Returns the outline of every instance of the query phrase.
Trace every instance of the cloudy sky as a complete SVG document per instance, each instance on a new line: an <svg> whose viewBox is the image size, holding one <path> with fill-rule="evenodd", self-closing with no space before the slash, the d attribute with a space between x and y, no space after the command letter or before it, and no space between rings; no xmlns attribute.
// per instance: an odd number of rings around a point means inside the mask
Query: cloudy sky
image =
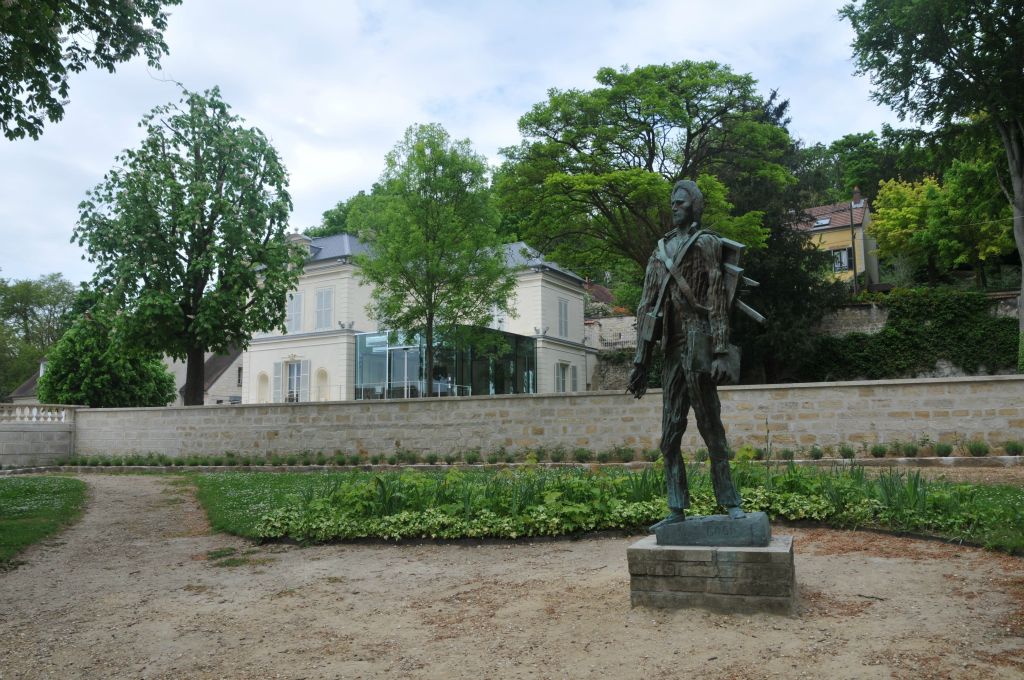
<svg viewBox="0 0 1024 680"><path fill-rule="evenodd" d="M898 123L893 113L870 102L868 79L854 76L850 55L851 29L836 18L839 2L795 0L761 3L750 0L380 0L289 0L186 0L172 12L165 38L170 50L159 70L149 69L141 58L120 67L115 75L93 70L73 77L64 121L46 126L40 140L0 141L0 277L21 280L59 271L75 283L90 278L93 268L69 240L85 192L99 183L119 152L140 143L139 119L152 107L179 99L176 81L197 92L217 85L235 113L267 133L288 167L294 208L291 225L300 230L318 223L323 211L369 185L381 174L384 155L413 123L439 122L456 138L468 138L495 166L500 160L498 149L518 142L517 119L552 88L591 88L598 67L713 59L756 78L763 93L775 88L791 102L791 133L809 143L829 142L849 132L879 131L883 122Z"/></svg>

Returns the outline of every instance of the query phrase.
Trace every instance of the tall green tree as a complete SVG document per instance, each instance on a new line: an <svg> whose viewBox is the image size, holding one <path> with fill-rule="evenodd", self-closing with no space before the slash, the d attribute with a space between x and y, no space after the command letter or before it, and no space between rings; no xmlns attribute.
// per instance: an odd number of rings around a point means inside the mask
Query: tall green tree
<svg viewBox="0 0 1024 680"><path fill-rule="evenodd" d="M339 201L334 207L327 210L323 213L321 223L317 226L308 228L304 232L308 237L323 237L347 233L351 233L348 223L348 215L353 206L361 201L368 200L369 196L364 191L360 192L346 200Z"/></svg>
<svg viewBox="0 0 1024 680"><path fill-rule="evenodd" d="M40 360L71 324L71 311L75 295L74 286L57 273L30 280L0 281L0 398L5 397L37 370Z"/></svg>
<svg viewBox="0 0 1024 680"><path fill-rule="evenodd" d="M409 338L419 333L425 342L425 380L432 380L435 345L439 337L451 340L461 337L462 326L488 326L496 310L512 315L510 300L515 284L514 273L507 267L504 250L495 230L499 221L488 184L488 169L484 158L474 152L468 140L453 140L439 124L410 126L403 138L386 157L386 167L370 200L360 201L348 214L347 223L369 247L369 253L355 257L362 279L374 285L369 313L384 326Z"/></svg>
<svg viewBox="0 0 1024 680"><path fill-rule="evenodd" d="M62 119L69 92L69 77L93 65L113 73L117 64L127 61L142 52L151 68L159 68L159 58L168 51L163 36L168 17L164 7L180 4L181 0L7 0L0 3L0 126L8 140L29 137L38 139L46 121L56 122Z"/></svg>
<svg viewBox="0 0 1024 680"><path fill-rule="evenodd" d="M1013 209L1013 232L1018 252L1024 262L1024 69L1024 6L1018 0L997 0L981 3L970 0L866 0L845 5L839 14L850 22L856 34L852 47L859 72L871 75L874 98L900 114L943 126L974 117L995 129L1004 146L1006 175L1002 175L1002 188ZM1022 292L1018 318L1020 336L1018 369L1024 372L1024 271L1022 267Z"/></svg>
<svg viewBox="0 0 1024 680"><path fill-rule="evenodd" d="M517 216L519 235L545 252L553 252L562 263L586 272L610 258L625 258L642 269L658 240L671 226L668 199L672 183L682 178L716 177L726 185L725 197L734 186L767 185L780 188L796 182L782 162L791 142L784 128L772 121L750 75L734 74L729 67L712 62L686 62L621 69L601 68L596 75L598 86L591 90L549 90L547 101L536 104L518 123L524 142L501 151L507 158L496 180L503 212ZM764 239L764 232L729 234L730 224L721 218L714 228L755 245Z"/></svg>
<svg viewBox="0 0 1024 680"><path fill-rule="evenodd" d="M275 149L259 129L244 127L215 89L202 94L186 92L180 103L157 107L141 121L147 135L139 148L122 152L116 166L82 203L73 239L87 248L90 260L96 263L95 287L110 294L123 310L119 322L127 344L187 361L184 404L203 404L204 358L206 351L223 352L232 347L246 348L253 332L268 331L284 324L286 295L297 283L304 255L286 241L286 227L292 205L287 189L287 173Z"/></svg>
<svg viewBox="0 0 1024 680"><path fill-rule="evenodd" d="M165 406L174 400L174 379L157 353L140 350L127 344L115 320L116 315L109 304L93 306L88 315L80 315L48 354L45 370L37 383L37 396L42 403L83 405L95 408Z"/></svg>

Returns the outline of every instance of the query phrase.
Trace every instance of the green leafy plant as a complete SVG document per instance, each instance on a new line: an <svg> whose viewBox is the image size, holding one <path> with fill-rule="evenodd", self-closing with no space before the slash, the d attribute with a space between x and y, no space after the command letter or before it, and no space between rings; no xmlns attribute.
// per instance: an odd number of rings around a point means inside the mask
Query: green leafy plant
<svg viewBox="0 0 1024 680"><path fill-rule="evenodd" d="M841 444L838 449L840 454L841 458L848 460L854 459L856 452L854 448L848 444Z"/></svg>
<svg viewBox="0 0 1024 680"><path fill-rule="evenodd" d="M559 463L565 460L566 456L566 449L561 445L553 446L548 453L549 458L551 462Z"/></svg>
<svg viewBox="0 0 1024 680"><path fill-rule="evenodd" d="M477 449L470 449L464 453L463 458L467 464L478 464L481 459L481 452Z"/></svg>
<svg viewBox="0 0 1024 680"><path fill-rule="evenodd" d="M458 456L452 453L448 453L443 456L443 459L446 465L453 465L458 460Z"/></svg>
<svg viewBox="0 0 1024 680"><path fill-rule="evenodd" d="M941 457L947 457L951 455L953 451L953 445L949 443L945 442L937 442L934 446L934 452L936 456Z"/></svg>
<svg viewBox="0 0 1024 680"><path fill-rule="evenodd" d="M1015 440L1011 440L1004 443L1004 450L1006 455L1013 456L1021 456L1024 452L1024 443Z"/></svg>
<svg viewBox="0 0 1024 680"><path fill-rule="evenodd" d="M981 440L972 440L967 442L966 447L969 454L974 457L983 457L988 455L990 448L988 444Z"/></svg>
<svg viewBox="0 0 1024 680"><path fill-rule="evenodd" d="M439 458L438 454L433 452L426 453L425 459L427 463L432 465L437 463Z"/></svg>
<svg viewBox="0 0 1024 680"><path fill-rule="evenodd" d="M499 462L499 456L497 452L492 452L487 455L487 463L491 464L495 464Z"/></svg>
<svg viewBox="0 0 1024 680"><path fill-rule="evenodd" d="M390 454L385 459L387 464L393 466L397 465L399 463L399 459L397 454Z"/></svg>
<svg viewBox="0 0 1024 680"><path fill-rule="evenodd" d="M885 444L878 443L871 445L870 450L870 455L875 458L881 458L885 457L889 449Z"/></svg>
<svg viewBox="0 0 1024 680"><path fill-rule="evenodd" d="M812 445L809 451L810 458L814 460L819 460L823 458L824 453L821 447L817 445Z"/></svg>
<svg viewBox="0 0 1024 680"><path fill-rule="evenodd" d="M919 450L919 445L915 442L907 442L901 445L900 452L904 457L917 457Z"/></svg>
<svg viewBox="0 0 1024 680"><path fill-rule="evenodd" d="M593 457L593 453L591 450L584 447L579 447L573 450L573 459L579 463L587 463L591 461Z"/></svg>

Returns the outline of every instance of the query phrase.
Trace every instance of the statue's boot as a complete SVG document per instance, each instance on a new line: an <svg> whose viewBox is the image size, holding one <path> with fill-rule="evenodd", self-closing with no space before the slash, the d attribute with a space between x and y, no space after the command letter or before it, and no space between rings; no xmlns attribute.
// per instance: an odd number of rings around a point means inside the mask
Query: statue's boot
<svg viewBox="0 0 1024 680"><path fill-rule="evenodd" d="M726 508L729 516L733 519L741 519L746 517L745 513L740 506L731 506Z"/></svg>
<svg viewBox="0 0 1024 680"><path fill-rule="evenodd" d="M685 520L685 515L683 510L675 510L671 510L669 515L660 521L649 527L651 533L655 532L658 528L672 524L681 522Z"/></svg>

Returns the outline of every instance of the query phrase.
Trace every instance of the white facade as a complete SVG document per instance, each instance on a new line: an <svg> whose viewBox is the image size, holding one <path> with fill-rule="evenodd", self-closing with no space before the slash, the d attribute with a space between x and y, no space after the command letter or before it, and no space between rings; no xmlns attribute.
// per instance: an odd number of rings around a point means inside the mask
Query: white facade
<svg viewBox="0 0 1024 680"><path fill-rule="evenodd" d="M355 398L356 334L380 330L367 311L372 287L361 284L350 256L363 250L363 246L348 234L308 240L294 235L309 245L311 253L297 287L288 302L287 333L274 332L254 337L242 360L244 382L243 403L265 403L350 400ZM584 345L584 291L580 277L542 260L536 252L525 250L522 243L506 247L511 265L520 267L512 303L516 315L494 321L493 328L536 339L537 392L582 391L588 389L596 360L596 351Z"/></svg>

